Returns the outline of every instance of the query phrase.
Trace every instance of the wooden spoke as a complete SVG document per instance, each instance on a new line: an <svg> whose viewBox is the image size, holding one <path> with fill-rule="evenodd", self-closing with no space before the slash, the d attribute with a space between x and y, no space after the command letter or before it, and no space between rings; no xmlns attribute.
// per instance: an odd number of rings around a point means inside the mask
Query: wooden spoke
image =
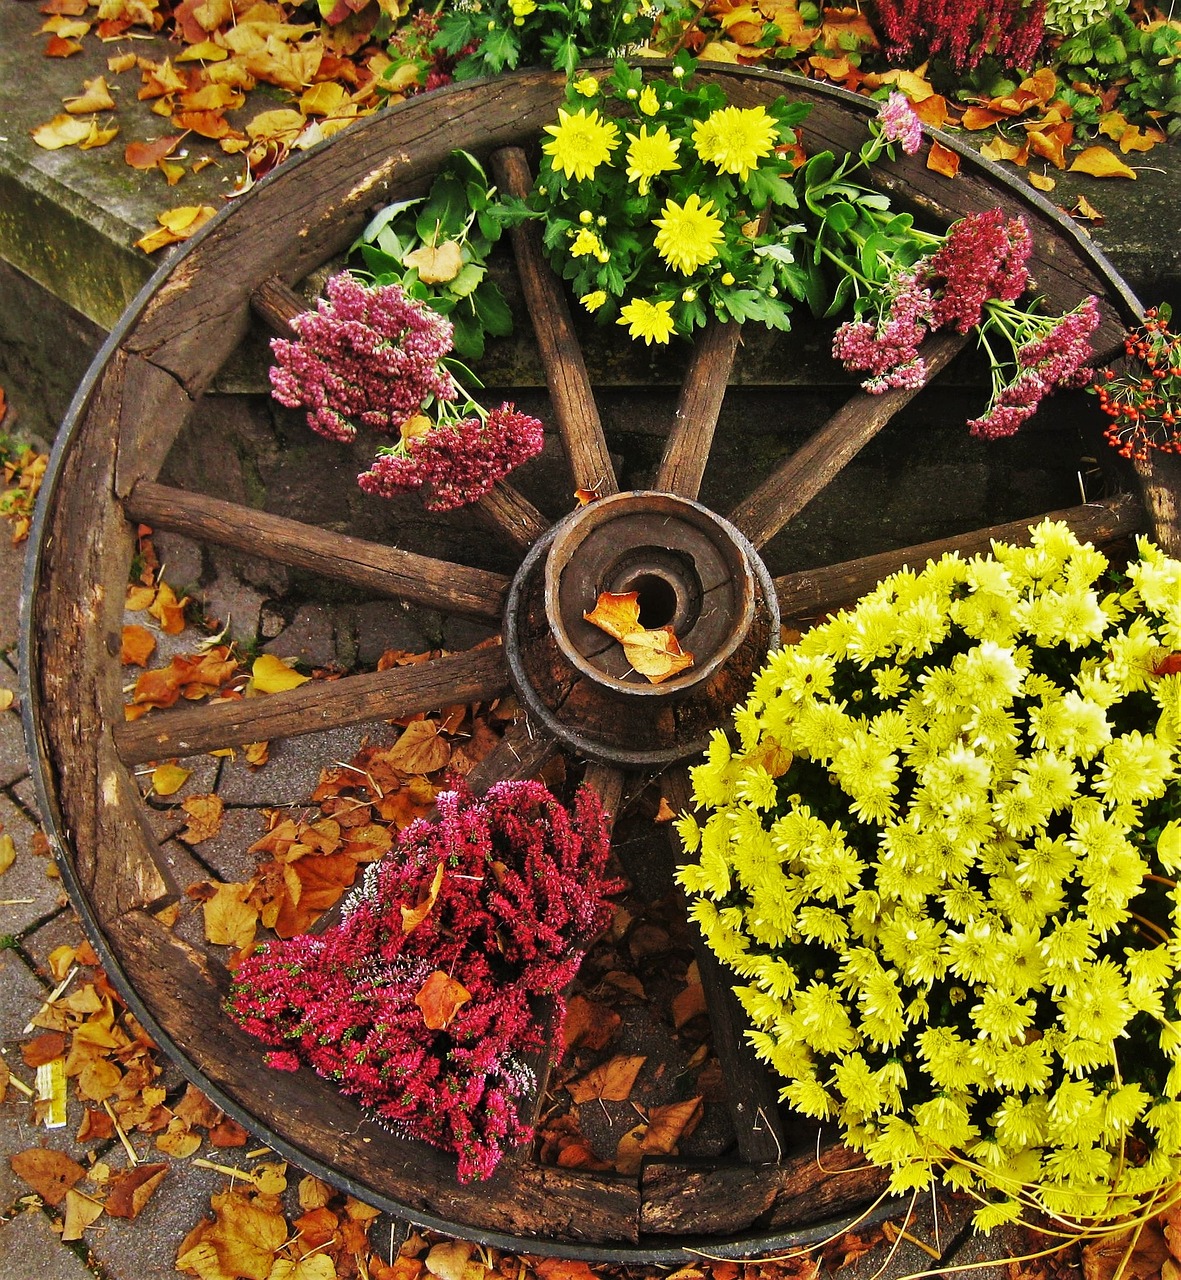
<svg viewBox="0 0 1181 1280"><path fill-rule="evenodd" d="M1103 544L1145 528L1146 520L1139 501L1132 494L1119 494L1109 499L976 530L965 534L823 567L785 575L774 580L783 618L804 618L821 610L852 602L875 586L881 579L905 566L916 569L946 553L956 552L968 556L987 551L993 539L1021 544L1028 541L1029 527L1044 518L1065 522L1082 540Z"/></svg>
<svg viewBox="0 0 1181 1280"><path fill-rule="evenodd" d="M540 228L532 221L511 229L510 235L519 274L545 371L554 414L570 461L575 488L593 490L604 496L619 491L586 367L573 328L563 286L544 258ZM513 147L492 153L492 170L500 188L513 196L525 197L531 189L532 176L523 150Z"/></svg>
<svg viewBox="0 0 1181 1280"><path fill-rule="evenodd" d="M558 744L554 738L529 722L523 713L507 731L499 744L467 774L467 783L474 793L481 794L498 781L532 779L558 751Z"/></svg>
<svg viewBox="0 0 1181 1280"><path fill-rule="evenodd" d="M549 527L549 523L533 505L510 485L502 481L474 505L482 519L501 533L519 549L525 550ZM308 310L306 302L276 275L263 281L251 294L251 304L255 312L278 336L289 338L296 336L291 324L294 317Z"/></svg>
<svg viewBox="0 0 1181 1280"><path fill-rule="evenodd" d="M896 388L877 396L862 392L854 396L760 486L731 512L729 518L757 548L762 546L830 482L885 425L889 420L916 395L918 389ZM933 378L966 344L967 338L954 333L937 335L926 342L921 350L928 369L928 378Z"/></svg>
<svg viewBox="0 0 1181 1280"><path fill-rule="evenodd" d="M741 325L710 320L697 342L693 356L682 386L673 424L654 482L654 488L695 499L698 494L741 334Z"/></svg>
<svg viewBox="0 0 1181 1280"><path fill-rule="evenodd" d="M421 664L347 677L337 681L314 681L288 691L251 699L223 702L165 713L149 713L137 720L114 726L114 738L119 754L127 765L261 741L297 736L373 720L399 718L453 704L491 700L507 688L507 670L501 646L497 645L438 658Z"/></svg>
<svg viewBox="0 0 1181 1280"><path fill-rule="evenodd" d="M776 1163L783 1154L785 1146L778 1105L778 1088L766 1066L757 1058L745 1035L749 1020L733 991L733 975L725 971L695 926L691 932L713 1034L713 1044L720 1061L740 1154L748 1164ZM693 805L687 768L678 766L665 773L661 789L675 813L681 813ZM670 827L669 833L674 859L682 857L676 830Z"/></svg>
<svg viewBox="0 0 1181 1280"><path fill-rule="evenodd" d="M585 784L597 794L603 806L609 826L613 828L622 801L626 776L623 770L615 766L592 760L588 765L584 777Z"/></svg>
<svg viewBox="0 0 1181 1280"><path fill-rule="evenodd" d="M474 504L474 510L487 525L500 533L513 545L522 551L527 549L549 528L549 521L513 486L502 481Z"/></svg>
<svg viewBox="0 0 1181 1280"><path fill-rule="evenodd" d="M123 504L129 519L314 572L319 575L437 609L490 620L500 619L510 580L506 576L371 543L225 501L141 480Z"/></svg>

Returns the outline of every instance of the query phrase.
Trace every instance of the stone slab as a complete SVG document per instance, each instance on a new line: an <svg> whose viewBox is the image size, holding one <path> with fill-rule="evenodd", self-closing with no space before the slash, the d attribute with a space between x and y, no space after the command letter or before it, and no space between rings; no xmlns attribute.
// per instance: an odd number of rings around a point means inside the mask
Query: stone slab
<svg viewBox="0 0 1181 1280"><path fill-rule="evenodd" d="M48 1217L42 1210L35 1208L20 1212L10 1221L0 1224L0 1273L8 1280L95 1280L95 1274L75 1253L62 1243L53 1230Z"/></svg>
<svg viewBox="0 0 1181 1280"><path fill-rule="evenodd" d="M14 708L0 714L0 787L8 787L29 776L29 765L25 750L23 731L18 712ZM6 683L9 677L6 670L0 684Z"/></svg>
<svg viewBox="0 0 1181 1280"><path fill-rule="evenodd" d="M25 813L7 796L0 793L0 832L12 836L16 849L16 856L11 866L0 878L0 934L22 934L33 925L57 911L65 902L63 885L51 855L33 852L32 842L36 829Z"/></svg>

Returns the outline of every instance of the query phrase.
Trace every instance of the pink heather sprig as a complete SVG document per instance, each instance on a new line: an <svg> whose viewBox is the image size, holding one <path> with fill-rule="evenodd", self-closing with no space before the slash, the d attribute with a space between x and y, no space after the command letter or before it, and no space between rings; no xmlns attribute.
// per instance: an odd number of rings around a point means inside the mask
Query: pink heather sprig
<svg viewBox="0 0 1181 1280"><path fill-rule="evenodd" d="M345 444L355 439L358 424L392 435L428 402L456 400L460 390L442 362L452 347L452 323L406 295L398 285L368 287L346 272L329 279L326 298L319 299L316 311L302 313L291 322L297 339L272 339L276 363L269 372L273 394L279 402L290 408L306 408L309 427L328 438Z"/></svg>
<svg viewBox="0 0 1181 1280"><path fill-rule="evenodd" d="M264 1061L282 1071L309 1065L393 1129L456 1154L460 1180L489 1177L505 1149L526 1142L532 1133L517 1109L534 1084L527 1055L542 1048L547 1027L538 1020L534 1000L548 997L554 1026L562 1026L563 991L575 975L583 948L611 919L606 896L622 887L605 878L609 833L598 796L583 787L569 812L538 782L500 782L478 800L463 785L438 797L438 820L419 820L403 831L392 853L369 868L361 887L347 900L341 922L329 932L266 944L239 965L226 1003L230 1013L245 1030L273 1048ZM436 969L462 983L471 996L443 1031L429 1030L414 997ZM405 933L402 914L424 902L439 866L444 870L436 901L421 922Z"/></svg>
<svg viewBox="0 0 1181 1280"><path fill-rule="evenodd" d="M899 142L905 155L914 155L922 146L922 129L920 120L913 110L907 97L898 91L892 91L879 110L877 120L881 136L887 142Z"/></svg>
<svg viewBox="0 0 1181 1280"><path fill-rule="evenodd" d="M1044 38L1045 0L947 0L877 0L878 15L888 42L888 55L895 66L929 57L945 56L957 72L973 68L987 52L1007 67L1029 67Z"/></svg>
<svg viewBox="0 0 1181 1280"><path fill-rule="evenodd" d="M919 274L920 281L938 292L934 307L935 329L952 325L962 334L980 324L985 304L994 299L1013 303L1028 287L1028 274L1025 265L1032 248L1032 239L1023 218L1008 218L1000 208L987 211L968 215L953 225L941 247L924 262Z"/></svg>
<svg viewBox="0 0 1181 1280"><path fill-rule="evenodd" d="M386 498L424 487L424 506L433 511L451 510L478 500L514 468L541 452L544 436L542 423L507 403L483 416L476 406L469 404L472 415L444 422L423 435L413 437L395 449L380 452L369 469L357 478L363 492Z"/></svg>
<svg viewBox="0 0 1181 1280"><path fill-rule="evenodd" d="M993 440L1012 435L1036 411L1043 397L1059 389L1078 389L1089 384L1094 372L1089 363L1093 354L1090 338L1100 320L1097 300L1090 296L1078 307L1061 317L1038 317L1011 307L994 309L993 328L1000 329L1014 346L1016 362L1005 373L989 349L993 365L993 393L986 413L968 423L972 436ZM983 344L988 347L987 338L982 331Z"/></svg>

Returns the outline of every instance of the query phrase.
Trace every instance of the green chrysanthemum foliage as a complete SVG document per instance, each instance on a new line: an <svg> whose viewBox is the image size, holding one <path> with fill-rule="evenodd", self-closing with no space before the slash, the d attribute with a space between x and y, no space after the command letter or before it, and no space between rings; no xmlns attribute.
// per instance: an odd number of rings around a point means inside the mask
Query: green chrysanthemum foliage
<svg viewBox="0 0 1181 1280"><path fill-rule="evenodd" d="M754 1026L748 1034L761 1057L787 1079L781 1097L807 1116L840 1121L846 1141L890 1172L895 1191L926 1187L937 1178L981 1196L977 1225L984 1231L1016 1217L1028 1206L1073 1219L1108 1221L1139 1209L1181 1178L1181 900L1174 878L1181 854L1181 565L1143 539L1125 577L1109 575L1106 558L1056 522L1035 527L1029 548L994 543L992 554L965 559L950 554L917 573L905 569L771 659L735 716L733 736L718 732L692 779L698 812L679 819L684 848L698 859L679 871L695 918L716 954L743 980L737 992Z"/></svg>

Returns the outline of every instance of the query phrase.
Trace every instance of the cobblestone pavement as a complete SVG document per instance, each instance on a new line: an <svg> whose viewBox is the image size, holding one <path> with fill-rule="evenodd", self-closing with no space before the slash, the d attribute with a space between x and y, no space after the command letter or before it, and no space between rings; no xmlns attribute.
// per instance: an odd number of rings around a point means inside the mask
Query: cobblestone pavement
<svg viewBox="0 0 1181 1280"><path fill-rule="evenodd" d="M174 1264L183 1237L210 1211L210 1197L228 1186L226 1174L197 1163L202 1157L240 1168L249 1164L247 1149L219 1153L204 1146L185 1160L160 1153L151 1134L131 1134L137 1158L168 1166L163 1182L134 1221L101 1216L77 1243L63 1243L61 1210L45 1205L11 1167L12 1156L39 1146L65 1152L89 1169L101 1161L117 1174L129 1161L119 1141L77 1141L84 1106L71 1091L66 1126L54 1129L33 1126L31 1103L15 1086L0 1104L0 1280L165 1280L179 1275ZM13 838L17 857L0 879L0 1054L16 1078L30 1085L34 1075L21 1056L21 1042L29 1038L29 1025L52 986L46 958L60 944L79 945L84 935L51 858L39 851L37 807L16 706L0 714L0 830ZM262 830L256 807L302 800L314 787L318 769L288 744L274 743L269 766L260 775L204 755L184 762L194 774L172 801L216 787L228 807L221 835L201 847L201 863L174 836L181 825L165 807L153 819L181 885L208 877L210 870L228 881L246 877L246 847ZM838 1271L839 1280L882 1280L955 1267L960 1275L983 1277L997 1273L972 1264L1008 1258L1006 1241L977 1239L963 1230L966 1210L941 1203L936 1211L929 1202L916 1207L908 1232L923 1248L904 1240L894 1252L884 1243ZM11 547L5 527L0 526L0 688L20 689L17 667L18 606L24 549ZM405 1233L405 1225L384 1216L374 1223L369 1236L373 1250L391 1261ZM165 1061L162 1080L172 1104L186 1084L175 1066ZM360 743L361 730L341 730L334 759L348 759ZM289 1171L285 1207L291 1219L300 1213L294 1194L299 1172ZM154 663L185 647L164 637ZM180 920L177 929L200 928L197 914ZM636 1269L633 1280L656 1273Z"/></svg>

